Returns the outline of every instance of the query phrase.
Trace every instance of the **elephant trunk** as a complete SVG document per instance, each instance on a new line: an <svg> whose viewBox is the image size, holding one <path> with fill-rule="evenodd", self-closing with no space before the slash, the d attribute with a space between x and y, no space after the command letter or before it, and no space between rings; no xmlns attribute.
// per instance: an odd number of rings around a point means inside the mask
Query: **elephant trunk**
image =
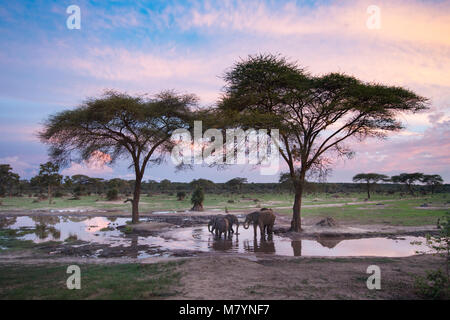
<svg viewBox="0 0 450 320"><path fill-rule="evenodd" d="M243 225L244 229L248 229L249 227L249 222L247 221L245 221Z"/></svg>

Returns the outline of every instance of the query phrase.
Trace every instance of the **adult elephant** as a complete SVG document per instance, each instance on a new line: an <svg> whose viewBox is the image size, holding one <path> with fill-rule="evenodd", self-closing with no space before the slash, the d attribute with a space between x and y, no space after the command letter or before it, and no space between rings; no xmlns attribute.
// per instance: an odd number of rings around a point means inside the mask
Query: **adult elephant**
<svg viewBox="0 0 450 320"><path fill-rule="evenodd" d="M266 231L269 236L273 233L273 228L275 220L275 215L271 209L264 208L259 211L252 212L247 215L244 224L244 229L248 229L251 223L253 224L254 230L254 237L257 238L257 227L259 226L260 231L262 239L263 237L264 239Z"/></svg>

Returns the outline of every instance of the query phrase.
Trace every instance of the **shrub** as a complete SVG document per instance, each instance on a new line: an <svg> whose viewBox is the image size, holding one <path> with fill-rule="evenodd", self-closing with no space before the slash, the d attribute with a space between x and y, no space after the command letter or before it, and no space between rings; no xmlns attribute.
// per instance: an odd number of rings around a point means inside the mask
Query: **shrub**
<svg viewBox="0 0 450 320"><path fill-rule="evenodd" d="M64 196L64 195L61 191L57 191L54 195L55 198L60 198Z"/></svg>
<svg viewBox="0 0 450 320"><path fill-rule="evenodd" d="M203 211L203 207L204 195L203 189L199 187L197 187L193 193L191 198L191 202L193 205L192 211Z"/></svg>
<svg viewBox="0 0 450 320"><path fill-rule="evenodd" d="M415 286L417 292L422 298L429 299L437 300L446 299L450 298L449 281L447 275L439 269L435 271L427 271L427 275L424 277L420 277L416 279Z"/></svg>
<svg viewBox="0 0 450 320"><path fill-rule="evenodd" d="M107 200L112 201L117 200L118 198L118 190L116 189L110 189L107 193Z"/></svg>
<svg viewBox="0 0 450 320"><path fill-rule="evenodd" d="M177 192L177 200L180 201L184 200L186 196L186 192L182 191L178 191L180 192Z"/></svg>

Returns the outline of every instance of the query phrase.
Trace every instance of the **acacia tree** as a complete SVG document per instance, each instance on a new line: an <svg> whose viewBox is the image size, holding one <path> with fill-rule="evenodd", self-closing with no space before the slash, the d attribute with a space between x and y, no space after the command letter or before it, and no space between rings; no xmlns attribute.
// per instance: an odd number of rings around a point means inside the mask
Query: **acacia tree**
<svg viewBox="0 0 450 320"><path fill-rule="evenodd" d="M224 183L229 187L230 190L234 192L236 189L236 192L240 194L241 193L243 184L247 183L248 182L247 178L236 177Z"/></svg>
<svg viewBox="0 0 450 320"><path fill-rule="evenodd" d="M216 186L214 182L210 180L199 178L201 179L196 179L192 180L189 184L194 190L198 188L202 188L201 189L206 191L207 192L211 192L215 190Z"/></svg>
<svg viewBox="0 0 450 320"><path fill-rule="evenodd" d="M404 112L416 112L426 108L427 100L404 88L363 82L353 77L338 73L331 73L320 76L312 76L295 63L291 63L281 57L273 55L256 55L236 63L224 76L226 83L223 97L219 103L218 109L224 113L219 119L227 119L229 127L279 129L280 139L279 150L288 167L294 185L295 193L291 231L301 231L301 220L300 216L302 196L307 176L325 175L334 157L341 156L350 156L354 153L343 143L353 138L360 140L370 137L384 138L387 133L400 130L403 126L397 119L398 114Z"/></svg>
<svg viewBox="0 0 450 320"><path fill-rule="evenodd" d="M366 183L367 193L368 199L370 199L370 191L372 186L374 186L377 182L382 181L388 181L389 177L385 175L381 174L373 173L361 173L354 176L353 179L354 182L364 182Z"/></svg>
<svg viewBox="0 0 450 320"><path fill-rule="evenodd" d="M58 173L60 169L59 165L55 163L49 162L40 165L40 169L39 174L35 177L38 183L42 186L47 186L48 194L49 204L53 203L52 202L52 191L53 187L59 186L62 182L63 176Z"/></svg>
<svg viewBox="0 0 450 320"><path fill-rule="evenodd" d="M19 179L20 179L19 175L13 172L12 171L12 167L8 164L0 164L0 196L2 196L8 191L10 198L12 195L12 190L14 186L19 184Z"/></svg>
<svg viewBox="0 0 450 320"><path fill-rule="evenodd" d="M151 163L158 164L162 161L164 154L173 148L173 143L170 138L174 130L181 128L189 129L192 113L191 108L197 104L197 98L193 95L188 94L182 95L167 90L151 98L144 96L134 96L114 91L107 91L104 95L98 98L87 99L83 104L72 110L63 111L52 116L46 121L44 130L39 134L41 141L50 145L49 151L51 158L59 163L66 165L73 161L80 162L84 160L89 161L93 155L109 155L105 158L111 163L120 158L132 159L130 167L134 169L135 176L132 206L132 222L136 224L139 220L139 204L142 180L147 165Z"/></svg>
<svg viewBox="0 0 450 320"><path fill-rule="evenodd" d="M436 187L443 184L443 180L441 176L436 174L432 175L423 175L421 182L427 185L429 188L432 194L434 194Z"/></svg>
<svg viewBox="0 0 450 320"><path fill-rule="evenodd" d="M401 173L400 175L394 176L391 177L391 181L394 183L399 183L404 184L406 185L408 190L413 197L414 195L414 184L422 180L424 175L421 173L415 172L417 173Z"/></svg>

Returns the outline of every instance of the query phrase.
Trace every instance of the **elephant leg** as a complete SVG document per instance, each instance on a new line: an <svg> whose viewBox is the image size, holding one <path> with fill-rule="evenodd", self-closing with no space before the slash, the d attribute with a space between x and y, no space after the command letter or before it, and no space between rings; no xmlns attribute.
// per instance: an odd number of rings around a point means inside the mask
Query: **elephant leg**
<svg viewBox="0 0 450 320"><path fill-rule="evenodd" d="M257 224L254 224L254 238L258 237L257 236Z"/></svg>
<svg viewBox="0 0 450 320"><path fill-rule="evenodd" d="M259 225L261 236L261 238L264 238L265 236L265 230L264 232L265 227L261 222Z"/></svg>

